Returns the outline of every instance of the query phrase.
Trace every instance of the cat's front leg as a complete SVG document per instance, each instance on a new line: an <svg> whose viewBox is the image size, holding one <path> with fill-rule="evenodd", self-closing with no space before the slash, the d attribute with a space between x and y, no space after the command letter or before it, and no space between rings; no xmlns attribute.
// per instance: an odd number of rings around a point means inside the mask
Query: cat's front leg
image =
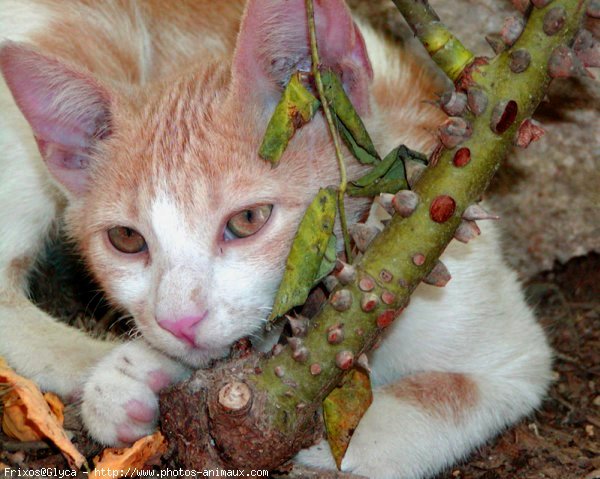
<svg viewBox="0 0 600 479"><path fill-rule="evenodd" d="M154 431L158 417L158 393L162 389L189 376L191 371L184 366L153 349L142 340L122 344L117 347L93 368L84 386L83 399L81 410L84 423L91 436L103 444L112 445L119 445L132 442Z"/></svg>
<svg viewBox="0 0 600 479"><path fill-rule="evenodd" d="M524 377L517 379L497 376L443 372L424 372L408 376L397 382L375 390L373 401L354 434L342 463L342 470L377 479L419 479L428 477L464 458L476 447L482 444L507 425L514 422L539 404L543 387L532 374L530 383L526 377L527 371L522 371ZM296 456L296 460L308 465L330 469L335 467L328 444L324 440L310 448L302 451Z"/></svg>

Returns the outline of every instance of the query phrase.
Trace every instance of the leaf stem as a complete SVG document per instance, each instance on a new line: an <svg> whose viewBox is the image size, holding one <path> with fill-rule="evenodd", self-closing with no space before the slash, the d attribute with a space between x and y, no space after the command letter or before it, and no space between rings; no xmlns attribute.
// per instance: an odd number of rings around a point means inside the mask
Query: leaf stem
<svg viewBox="0 0 600 479"><path fill-rule="evenodd" d="M344 199L346 191L347 178L346 167L341 147L338 131L334 122L330 107L325 95L323 84L320 71L320 61L317 42L313 0L305 0L309 31L312 63L312 70L319 96L334 145L335 150L340 172L340 184L338 188L338 208L346 255L348 263L352 263L352 254L345 212L345 208Z"/></svg>

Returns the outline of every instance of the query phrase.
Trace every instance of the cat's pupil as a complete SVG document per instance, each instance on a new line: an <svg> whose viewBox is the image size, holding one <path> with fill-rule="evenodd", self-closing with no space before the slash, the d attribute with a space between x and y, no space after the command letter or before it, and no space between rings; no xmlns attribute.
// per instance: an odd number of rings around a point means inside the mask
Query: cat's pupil
<svg viewBox="0 0 600 479"><path fill-rule="evenodd" d="M248 223L253 223L254 217L253 211L251 210L246 210L246 219Z"/></svg>

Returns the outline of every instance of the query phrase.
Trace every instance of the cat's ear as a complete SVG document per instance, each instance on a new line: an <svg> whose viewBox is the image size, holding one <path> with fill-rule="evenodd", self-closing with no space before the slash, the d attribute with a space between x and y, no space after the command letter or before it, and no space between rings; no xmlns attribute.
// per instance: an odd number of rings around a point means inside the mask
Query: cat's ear
<svg viewBox="0 0 600 479"><path fill-rule="evenodd" d="M86 191L88 180L90 154L96 142L110 135L110 113L109 108L110 98L108 92L87 74L73 69L60 61L41 54L29 46L13 42L7 42L0 47L0 70L18 106L31 126L41 154L54 178L72 194L78 195Z"/></svg>
<svg viewBox="0 0 600 479"><path fill-rule="evenodd" d="M247 98L257 94L262 101L274 103L279 100L281 89L296 70L310 71L311 65L308 24L304 0L249 0L244 14L233 60L232 83L234 92ZM344 87L360 113L368 113L368 87L373 75L363 37L353 21L349 10L343 0L315 0L314 4L317 38L321 63L341 74Z"/></svg>

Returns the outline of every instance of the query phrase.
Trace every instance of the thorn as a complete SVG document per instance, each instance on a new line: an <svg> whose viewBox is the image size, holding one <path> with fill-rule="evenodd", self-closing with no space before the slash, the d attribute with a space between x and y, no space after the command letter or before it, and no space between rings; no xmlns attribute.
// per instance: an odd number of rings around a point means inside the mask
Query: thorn
<svg viewBox="0 0 600 479"><path fill-rule="evenodd" d="M447 195L440 195L434 199L430 206L430 217L434 222L439 223L443 223L450 219L454 213L456 208L456 204L455 200L451 197Z"/></svg>
<svg viewBox="0 0 600 479"><path fill-rule="evenodd" d="M553 78L566 78L572 76L592 76L586 69L573 50L565 46L559 46L552 53L548 63L549 75Z"/></svg>
<svg viewBox="0 0 600 479"><path fill-rule="evenodd" d="M394 207L392 201L393 203L394 194L388 193L381 193L377 198L376 200L379 201L380 205L385 209L388 214L393 215L394 213Z"/></svg>
<svg viewBox="0 0 600 479"><path fill-rule="evenodd" d="M494 33L485 36L485 39L495 53L498 54L502 53L506 48L506 46L499 33Z"/></svg>
<svg viewBox="0 0 600 479"><path fill-rule="evenodd" d="M285 371L283 367L281 366L276 366L274 369L274 373L277 377L281 378L285 375Z"/></svg>
<svg viewBox="0 0 600 479"><path fill-rule="evenodd" d="M591 32L587 30L580 30L575 39L573 46L573 50L580 61L587 67L600 67L600 43L595 40Z"/></svg>
<svg viewBox="0 0 600 479"><path fill-rule="evenodd" d="M415 210L419 202L419 198L417 194L410 190L402 190L394 195L392 202L394 208L397 213L401 216L405 218L410 216Z"/></svg>
<svg viewBox="0 0 600 479"><path fill-rule="evenodd" d="M395 294L391 292L386 290L381 295L381 299L384 304L388 305L392 305L396 300L396 296Z"/></svg>
<svg viewBox="0 0 600 479"><path fill-rule="evenodd" d="M382 269L379 274L379 277L382 282L387 283L391 282L393 279L393 274L389 271L385 269Z"/></svg>
<svg viewBox="0 0 600 479"><path fill-rule="evenodd" d="M457 150L453 158L453 162L454 166L459 167L464 167L471 161L471 157L470 148L464 147Z"/></svg>
<svg viewBox="0 0 600 479"><path fill-rule="evenodd" d="M303 337L307 335L308 331L308 327L309 323L308 318L301 316L294 318L288 315L285 315L290 325L293 336L298 337Z"/></svg>
<svg viewBox="0 0 600 479"><path fill-rule="evenodd" d="M335 266L333 274L342 285L346 285L351 283L355 281L356 277L356 268L353 266L338 259Z"/></svg>
<svg viewBox="0 0 600 479"><path fill-rule="evenodd" d="M361 307L362 311L366 312L370 312L374 310L378 306L379 302L377 295L370 293L363 293L361 300Z"/></svg>
<svg viewBox="0 0 600 479"><path fill-rule="evenodd" d="M501 134L508 130L515 121L518 111L518 104L513 100L505 100L500 102L495 106L491 116L490 127L494 133Z"/></svg>
<svg viewBox="0 0 600 479"><path fill-rule="evenodd" d="M359 251L364 252L375 237L380 232L377 228L367 225L363 223L357 223L359 224L352 225L349 229L350 234L355 244Z"/></svg>
<svg viewBox="0 0 600 479"><path fill-rule="evenodd" d="M478 204L472 204L466 209L462 216L463 219L471 221L482 220L498 220L500 216L491 214L488 212Z"/></svg>
<svg viewBox="0 0 600 479"><path fill-rule="evenodd" d="M371 371L367 355L365 353L361 353L363 354L360 354L357 361L357 365L359 366L366 371L366 372L371 373Z"/></svg>
<svg viewBox="0 0 600 479"><path fill-rule="evenodd" d="M473 87L468 89L467 94L467 100L469 108L474 115L477 116L481 115L486 109L488 104L488 98L485 92L481 88Z"/></svg>
<svg viewBox="0 0 600 479"><path fill-rule="evenodd" d="M295 351L302 347L303 347L303 343L301 339L296 337L291 337L287 338L287 340L288 345L289 344L292 351Z"/></svg>
<svg viewBox="0 0 600 479"><path fill-rule="evenodd" d="M439 287L444 287L448 282L452 278L447 268L442 262L438 260L429 274L425 277L423 281L427 284Z"/></svg>
<svg viewBox="0 0 600 479"><path fill-rule="evenodd" d="M394 320L397 317L398 313L394 310L391 309L384 312L378 317L376 322L378 327L381 329L388 327Z"/></svg>
<svg viewBox="0 0 600 479"><path fill-rule="evenodd" d="M467 103L467 98L464 93L453 90L449 90L442 95L440 99L441 104L442 108L448 115L453 116L457 116L461 115L464 111Z"/></svg>
<svg viewBox="0 0 600 479"><path fill-rule="evenodd" d="M327 340L329 344L340 344L344 339L343 324L335 324L337 325L330 326L327 330Z"/></svg>
<svg viewBox="0 0 600 479"><path fill-rule="evenodd" d="M513 5L519 12L524 13L525 13L531 4L529 0L512 0Z"/></svg>
<svg viewBox="0 0 600 479"><path fill-rule="evenodd" d="M308 349L306 347L302 346L293 352L292 357L295 361L300 362L304 362L308 359L309 353Z"/></svg>
<svg viewBox="0 0 600 479"><path fill-rule="evenodd" d="M466 244L472 239L480 235L480 230L475 221L466 220L462 220L454 234L454 238L459 241Z"/></svg>
<svg viewBox="0 0 600 479"><path fill-rule="evenodd" d="M514 44L521 34L523 30L525 24L522 18L514 16L506 18L500 31L500 36L505 45L510 46Z"/></svg>
<svg viewBox="0 0 600 479"><path fill-rule="evenodd" d="M453 148L470 137L472 133L472 128L471 124L461 117L450 117L438 128L440 140L446 148Z"/></svg>
<svg viewBox="0 0 600 479"><path fill-rule="evenodd" d="M290 378L283 378L282 381L283 384L292 388L297 389L298 387L298 383L292 379Z"/></svg>
<svg viewBox="0 0 600 479"><path fill-rule="evenodd" d="M322 371L321 365L317 363L313 363L310 367L310 371L311 375L315 376L320 374Z"/></svg>
<svg viewBox="0 0 600 479"><path fill-rule="evenodd" d="M525 71L529 67L531 60L531 55L527 50L523 49L518 49L510 52L510 58L509 67L513 73L521 73Z"/></svg>
<svg viewBox="0 0 600 479"><path fill-rule="evenodd" d="M412 259L413 263L417 266L422 266L425 262L426 258L424 254L420 253L416 253L418 254L413 255Z"/></svg>
<svg viewBox="0 0 600 479"><path fill-rule="evenodd" d="M543 30L548 36L552 36L559 32L564 26L566 21L566 12L563 6L557 6L547 11L544 17L543 24Z"/></svg>
<svg viewBox="0 0 600 479"><path fill-rule="evenodd" d="M538 122L530 118L524 120L519 127L515 139L515 145L522 148L527 148L531 142L537 141L544 135L545 131Z"/></svg>
<svg viewBox="0 0 600 479"><path fill-rule="evenodd" d="M345 289L341 289L332 294L329 300L333 308L337 311L342 312L348 310L352 306L353 298L352 294L349 290Z"/></svg>
<svg viewBox="0 0 600 479"><path fill-rule="evenodd" d="M408 182L411 188L413 187L419 179L424 171L427 169L427 165L419 163L413 163L412 167L408 168ZM431 160L430 163L432 165L434 164ZM435 153L435 149L432 155L432 157ZM441 145L437 145L442 149ZM441 154L441 149L440 152Z"/></svg>
<svg viewBox="0 0 600 479"><path fill-rule="evenodd" d="M358 285L360 290L364 292L369 292L373 290L375 286L375 281L369 276L363 276L360 280Z"/></svg>
<svg viewBox="0 0 600 479"><path fill-rule="evenodd" d="M336 354L335 361L337 367L343 370L348 370L353 366L354 362L354 354L349 351L341 351Z"/></svg>
<svg viewBox="0 0 600 479"><path fill-rule="evenodd" d="M330 293L340 284L338 280L335 276L331 275L329 275L323 280L323 284L327 290Z"/></svg>
<svg viewBox="0 0 600 479"><path fill-rule="evenodd" d="M593 18L595 18L600 19L600 0L591 0L588 5L586 12L587 15Z"/></svg>
<svg viewBox="0 0 600 479"><path fill-rule="evenodd" d="M283 345L278 343L272 347L271 353L272 351L272 356L278 356L283 350Z"/></svg>

